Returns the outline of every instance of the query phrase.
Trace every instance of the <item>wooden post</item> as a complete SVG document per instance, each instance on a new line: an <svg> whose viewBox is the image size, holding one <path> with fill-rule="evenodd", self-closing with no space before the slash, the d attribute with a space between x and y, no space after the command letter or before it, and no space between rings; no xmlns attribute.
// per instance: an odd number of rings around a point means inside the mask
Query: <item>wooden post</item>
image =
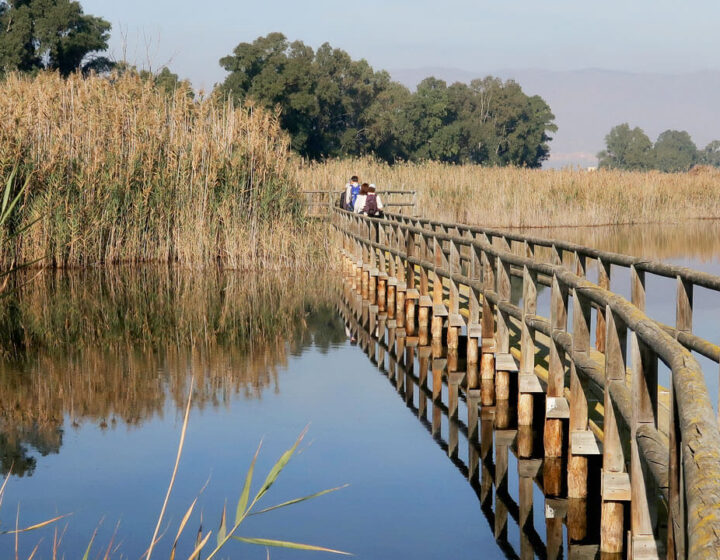
<svg viewBox="0 0 720 560"><path fill-rule="evenodd" d="M379 278L377 285L377 301L378 309L379 313L386 313L386 288L387 280L384 278Z"/></svg>
<svg viewBox="0 0 720 560"><path fill-rule="evenodd" d="M488 379L494 382L495 372L495 361L494 357L495 347L495 307L488 299L487 294L495 289L495 279L494 260L484 250L481 254L481 259L483 270L483 291L481 325L481 379ZM483 405L492 404L492 402L488 403L483 398Z"/></svg>
<svg viewBox="0 0 720 560"><path fill-rule="evenodd" d="M627 341L627 328L622 319L607 305L606 310L607 331L606 336L604 422L601 529L601 552L618 553L623 552L624 502L629 501L631 497L630 481L625 469L625 457L616 418L615 407L611 397L611 388L613 384L625 384Z"/></svg>
<svg viewBox="0 0 720 560"><path fill-rule="evenodd" d="M598 306L597 309L596 334L596 348L599 352L604 353L606 346L605 340L606 332L606 327L605 310L602 306ZM604 289L610 291L611 269L611 265L599 258L597 259L598 277L598 286Z"/></svg>
<svg viewBox="0 0 720 560"><path fill-rule="evenodd" d="M588 404L585 389L585 377L581 379L573 360L571 360L570 377L570 407L569 428L572 442L573 435L579 433L586 433L588 429ZM589 356L590 348L590 334L591 306L589 301L579 290L573 290L573 354L577 353ZM587 496L588 457L573 452L571 444L568 456L568 496L572 498L583 498Z"/></svg>
<svg viewBox="0 0 720 560"><path fill-rule="evenodd" d="M523 270L523 314L521 336L521 346L520 377L518 401L518 426L528 426L532 425L534 413L534 397L535 387L539 387L535 373L535 346L534 342L535 332L527 323L527 317L537 314L537 274L526 266ZM527 380L526 384L522 382L523 378Z"/></svg>
<svg viewBox="0 0 720 560"><path fill-rule="evenodd" d="M547 392L547 399L564 397L565 352L551 336L549 343L550 350ZM551 326L554 333L564 332L567 327L568 303L568 290L554 275L552 280L551 293ZM544 430L544 447L545 457L561 457L563 453L562 447L563 435L562 418L551 418L546 415Z"/></svg>

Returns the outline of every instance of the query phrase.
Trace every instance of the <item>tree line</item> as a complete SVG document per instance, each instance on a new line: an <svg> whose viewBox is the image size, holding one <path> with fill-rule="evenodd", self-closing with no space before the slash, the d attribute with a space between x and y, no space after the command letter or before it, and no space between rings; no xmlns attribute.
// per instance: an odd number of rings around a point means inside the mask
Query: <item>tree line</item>
<svg viewBox="0 0 720 560"><path fill-rule="evenodd" d="M221 59L220 64L229 73L219 90L241 101L250 98L269 108L280 107L282 126L291 133L294 148L302 155L314 159L338 156L371 154L385 161L430 159L453 163L469 163L538 167L549 155L549 133L556 130L550 108L540 96L527 96L517 83L490 77L474 80L470 84L456 83L449 86L444 81L431 77L422 81L415 92L392 80L387 72L374 70L365 60L355 61L344 51L325 43L315 51L300 41L290 42L280 33L271 33L250 43L240 43L230 56Z"/></svg>
<svg viewBox="0 0 720 560"><path fill-rule="evenodd" d="M241 102L248 101L272 110L279 109L281 125L291 135L293 148L302 156L312 159L343 156L371 155L388 162L400 161L439 160L444 162L539 167L549 154L550 133L555 131L554 116L542 97L526 95L517 83L490 77L451 85L432 77L421 82L415 92L392 80L387 72L374 70L365 60L353 60L349 54L326 43L316 50L300 41L289 42L281 33L271 33L250 43L240 43L231 54L221 59L219 64L229 73L223 83L215 86L218 93ZM117 64L101 54L107 49L111 24L102 18L85 14L79 2L68 0L0 0L0 72L15 71L34 73L43 70L57 71L64 77L76 72L136 71L170 92L182 82L177 75L164 68L158 75L144 74L126 63Z"/></svg>
<svg viewBox="0 0 720 560"><path fill-rule="evenodd" d="M696 165L705 165L720 167L720 140L713 140L702 149L698 149L687 131L667 130L660 134L654 144L642 129L638 127L631 128L627 122L614 127L605 138L606 148L598 154L600 168L643 171L652 169L668 172L684 172Z"/></svg>

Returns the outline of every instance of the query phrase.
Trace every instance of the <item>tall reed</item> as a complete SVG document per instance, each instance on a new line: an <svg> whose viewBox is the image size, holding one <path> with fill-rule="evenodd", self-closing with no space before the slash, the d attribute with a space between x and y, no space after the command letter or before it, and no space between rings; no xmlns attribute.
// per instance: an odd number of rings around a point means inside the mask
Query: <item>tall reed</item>
<svg viewBox="0 0 720 560"><path fill-rule="evenodd" d="M708 168L695 173L667 174L656 172L587 171L570 169L556 170L540 170L509 168L490 168L473 165L452 165L432 162L389 165L367 158L350 160L331 160L321 163L305 163L297 170L297 181L306 189L341 189L351 175L356 174L364 181L375 183L381 189L417 190L418 194L418 211L420 215L443 220L499 227L532 227L673 222L699 217L720 219L720 171Z"/></svg>
<svg viewBox="0 0 720 560"><path fill-rule="evenodd" d="M111 262L163 261L199 265L220 261L230 267L245 268L262 264L306 264L318 247L302 226L303 209L293 173L296 160L289 149L289 138L280 128L276 115L252 106L237 107L214 95L194 101L181 86L172 96L130 73L109 78L72 76L66 79L50 72L31 77L9 74L0 84L0 177L19 163L19 178L31 177L17 217L0 230L0 266L45 257L55 266L81 266ZM15 240L9 239L11 232L40 217L40 222Z"/></svg>

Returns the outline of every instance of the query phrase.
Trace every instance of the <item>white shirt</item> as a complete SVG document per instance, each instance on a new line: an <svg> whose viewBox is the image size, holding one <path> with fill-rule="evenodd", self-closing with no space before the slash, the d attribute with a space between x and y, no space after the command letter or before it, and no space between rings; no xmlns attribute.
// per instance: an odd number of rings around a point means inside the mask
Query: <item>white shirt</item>
<svg viewBox="0 0 720 560"><path fill-rule="evenodd" d="M354 212L358 213L362 212L365 206L367 196L363 194L359 194L357 195L354 207Z"/></svg>

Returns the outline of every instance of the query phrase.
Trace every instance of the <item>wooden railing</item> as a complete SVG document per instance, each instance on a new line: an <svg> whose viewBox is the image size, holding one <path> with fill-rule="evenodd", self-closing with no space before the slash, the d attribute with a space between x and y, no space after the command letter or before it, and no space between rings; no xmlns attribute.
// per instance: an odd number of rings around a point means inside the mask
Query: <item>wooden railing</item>
<svg viewBox="0 0 720 560"><path fill-rule="evenodd" d="M307 216L315 218L326 218L330 216L333 208L337 206L341 195L343 191L313 190L303 191L307 207ZM380 196L386 211L391 211L399 215L415 216L417 205L416 191L402 190L378 190Z"/></svg>
<svg viewBox="0 0 720 560"><path fill-rule="evenodd" d="M588 460L598 454L602 462L601 551L611 553L624 552L631 557L720 558L720 434L701 369L691 350L718 362L720 348L692 333L693 286L720 290L720 278L680 267L595 250L573 244L485 229L394 215L378 221L335 209L333 213L346 272L368 303L370 315L385 313L411 336L417 331L420 345L447 344L449 358L458 351L460 334L467 338L465 390L486 405L516 399L519 425L532 425L536 406L543 405L544 458L567 458L566 496L581 499L588 494ZM676 326L662 326L645 315L645 273L677 279ZM610 291L611 265L630 268L631 302ZM540 285L550 286L550 317L538 316L537 294ZM658 387L658 362L665 363L671 373L667 395ZM522 305L512 304L512 277L522 277ZM598 280L594 283L585 278L590 260L597 262ZM667 507L667 529L660 522ZM591 345L593 323L596 329L594 349Z"/></svg>

